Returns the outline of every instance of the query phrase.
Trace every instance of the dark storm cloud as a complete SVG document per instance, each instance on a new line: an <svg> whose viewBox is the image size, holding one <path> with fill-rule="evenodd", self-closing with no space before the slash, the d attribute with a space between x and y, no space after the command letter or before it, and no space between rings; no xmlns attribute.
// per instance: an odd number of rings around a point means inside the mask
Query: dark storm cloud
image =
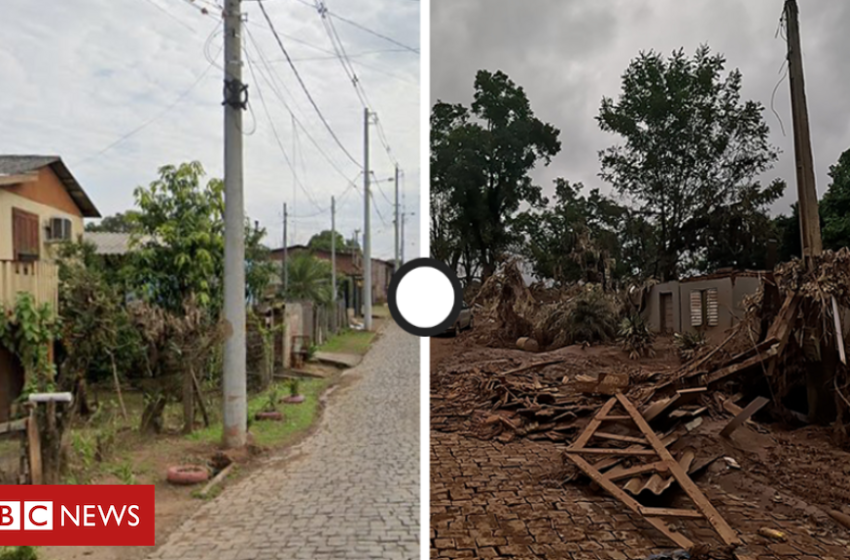
<svg viewBox="0 0 850 560"><path fill-rule="evenodd" d="M616 137L600 131L594 119L603 96L616 97L620 89L620 76L640 51L654 50L666 54L682 47L690 55L703 42L727 57L727 69L739 68L743 74L743 98L757 100L765 106L764 118L771 128L771 142L782 151L777 165L762 178L765 183L779 176L790 185L783 200L776 204L775 212L785 212L796 197L789 94L787 78L775 91L786 52L784 40L776 36L783 0L604 0L432 0L431 41L431 100L470 103L475 72L480 69L502 70L527 92L537 116L561 129L562 150L549 167L535 171L535 179L551 194L553 178L560 177L609 190L599 177L598 151L618 142ZM801 26L805 74L818 187L821 196L828 184L827 169L850 144L850 2L837 0L801 3ZM771 104L781 119L787 135L782 135L780 121L771 109Z"/></svg>

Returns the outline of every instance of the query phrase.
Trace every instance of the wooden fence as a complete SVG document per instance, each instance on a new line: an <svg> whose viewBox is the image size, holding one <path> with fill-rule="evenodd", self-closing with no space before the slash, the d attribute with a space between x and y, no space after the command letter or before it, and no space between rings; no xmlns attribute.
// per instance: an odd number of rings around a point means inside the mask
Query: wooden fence
<svg viewBox="0 0 850 560"><path fill-rule="evenodd" d="M18 292L27 292L33 294L37 305L48 303L54 311L58 308L58 267L55 263L42 261L26 262L1 260L0 265L0 303L8 307L14 306Z"/></svg>
<svg viewBox="0 0 850 560"><path fill-rule="evenodd" d="M34 411L31 411L29 417L0 423L0 482L7 484L42 484L42 461L39 431Z"/></svg>

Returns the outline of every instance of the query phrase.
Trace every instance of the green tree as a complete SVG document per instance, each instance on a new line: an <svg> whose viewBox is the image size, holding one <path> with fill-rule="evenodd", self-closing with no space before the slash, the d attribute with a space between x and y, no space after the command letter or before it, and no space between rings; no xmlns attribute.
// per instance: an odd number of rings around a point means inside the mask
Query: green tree
<svg viewBox="0 0 850 560"><path fill-rule="evenodd" d="M246 296L250 302L258 302L262 299L278 269L276 265L271 259L271 250L261 242L267 234L267 229L249 225L251 221L247 219L245 233L245 267Z"/></svg>
<svg viewBox="0 0 850 560"><path fill-rule="evenodd" d="M708 214L693 217L692 229L696 232L689 248L689 253L694 256L691 267L703 272L709 272L718 268L731 266L740 269L763 269L766 265L767 253L765 249L769 241L776 238L777 232L774 221L769 215L769 206L783 194L786 184L782 181L774 181L769 187L762 189L758 184L743 186L739 189L735 199L722 206L715 206Z"/></svg>
<svg viewBox="0 0 850 560"><path fill-rule="evenodd" d="M768 128L762 117L763 107L758 102L741 100L742 74L737 70L725 73L726 59L721 55L712 55L708 46L701 46L691 59L680 49L666 59L656 52L641 53L629 66L622 77L622 88L619 99L603 98L597 120L602 130L621 136L624 142L600 152L601 176L632 202L643 226L650 226L652 253L645 253L644 273L666 279L676 278L681 271L689 253L699 252L711 235L721 235L701 258L705 266L712 266L727 258L747 260L739 255L729 254L729 247L752 236L752 232L763 226L733 225L738 231L729 238L723 222L724 213L732 212L745 222L782 194L779 183L764 188L753 179L770 168L778 153L768 142ZM691 255L692 262L701 255Z"/></svg>
<svg viewBox="0 0 850 560"><path fill-rule="evenodd" d="M837 163L829 167L829 174L831 182L819 206L820 215L822 224L823 245L825 249L835 250L850 246L850 148L841 154Z"/></svg>
<svg viewBox="0 0 850 560"><path fill-rule="evenodd" d="M331 279L331 264L327 261L317 258L307 252L300 252L290 256L287 263L288 271L288 299L299 300L307 300L322 304L330 302L332 298Z"/></svg>
<svg viewBox="0 0 850 560"><path fill-rule="evenodd" d="M137 222L138 212L131 210L121 213L117 213L111 216L104 217L99 223L87 223L84 230L91 232L131 233L135 231L138 226Z"/></svg>
<svg viewBox="0 0 850 560"><path fill-rule="evenodd" d="M533 183L529 174L536 165L547 163L560 150L559 131L555 127L536 118L523 88L518 86L503 73L480 70L475 77L473 102L469 108L459 104L453 105L438 101L431 110L431 171L432 243L433 255L456 269L463 258L468 278L471 268L480 268L484 278L490 275L505 252L520 236L514 222L521 207L540 208L545 202L539 186Z"/></svg>
<svg viewBox="0 0 850 560"><path fill-rule="evenodd" d="M182 312L185 300L194 295L202 306L216 311L220 308L222 295L224 238L223 209L223 182L214 178L205 185L200 184L205 172L198 161L177 166L168 165L159 169L159 177L146 188L138 187L134 193L140 212L133 220L139 225L136 231L137 251L132 252L131 274L134 285L141 295L153 303L175 313ZM146 242L139 241L141 235L147 236Z"/></svg>
<svg viewBox="0 0 850 560"><path fill-rule="evenodd" d="M330 252L331 250L332 230L324 230L319 233L312 236L308 243L308 247L312 250L318 250ZM335 247L336 251L359 249L359 244L353 239L347 241L341 233L335 232Z"/></svg>
<svg viewBox="0 0 850 560"><path fill-rule="evenodd" d="M588 196L581 196L582 183L572 184L563 179L557 179L554 203L540 212L523 213L516 220L524 234L523 252L532 268L534 276L540 279L550 279L561 285L581 280L605 284L612 279L620 253L619 228L628 210L601 194L598 189L591 190Z"/></svg>

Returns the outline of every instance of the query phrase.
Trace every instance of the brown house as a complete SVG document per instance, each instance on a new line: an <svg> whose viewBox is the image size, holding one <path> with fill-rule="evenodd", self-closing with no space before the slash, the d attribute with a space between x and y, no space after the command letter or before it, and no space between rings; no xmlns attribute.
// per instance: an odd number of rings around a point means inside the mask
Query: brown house
<svg viewBox="0 0 850 560"><path fill-rule="evenodd" d="M0 156L0 304L13 306L19 292L30 292L38 304L49 303L55 311L58 305L58 274L54 261L57 245L64 241L77 239L83 232L83 218L101 217L97 210L60 158L56 156ZM0 421L7 420L11 403L17 398L24 384L24 374L17 358L0 345Z"/></svg>
<svg viewBox="0 0 850 560"><path fill-rule="evenodd" d="M734 325L742 318L744 310L742 304L745 297L756 292L764 279L773 275L769 271L727 271L723 270L713 274L657 284L651 288L647 297L644 315L650 329L655 332L679 333L703 330L708 338L715 338Z"/></svg>
<svg viewBox="0 0 850 560"><path fill-rule="evenodd" d="M336 267L338 278L348 280L347 292L345 296L347 301L353 302L360 298L355 292L354 287L362 290L363 270L363 259L361 251L342 250L336 252ZM391 262L372 258L372 291L373 303L381 304L386 302L390 279L394 268ZM320 259L330 262L332 257L330 251L312 249L304 245L293 245L286 248L286 253L290 256L300 253L308 252ZM271 259L284 262L284 249L272 249ZM356 307L351 302L348 307Z"/></svg>

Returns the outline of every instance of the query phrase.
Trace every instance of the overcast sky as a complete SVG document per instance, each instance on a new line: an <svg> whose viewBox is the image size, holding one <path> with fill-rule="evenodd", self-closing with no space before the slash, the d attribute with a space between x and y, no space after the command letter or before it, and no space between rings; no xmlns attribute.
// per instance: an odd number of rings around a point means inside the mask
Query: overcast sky
<svg viewBox="0 0 850 560"><path fill-rule="evenodd" d="M618 137L600 131L595 120L603 96L618 98L623 72L641 50L653 50L667 54L682 47L690 56L702 42L726 56L728 69L739 68L743 75L742 98L760 101L765 107L764 117L771 130L770 141L782 151L778 164L761 179L765 182L779 176L789 184L784 198L775 205L774 213L787 211L796 198L796 187L788 79L777 88L773 106L781 118L788 136L783 136L779 121L770 109L771 99L787 51L783 39L775 37L784 2L780 0L565 0L432 0L431 18L431 101L471 103L475 71L480 69L501 70L526 91L537 117L561 129L562 150L548 168L536 170L534 176L547 195L553 194L552 180L557 176L610 192L610 188L599 177L598 151L618 142ZM821 196L828 186L828 168L850 144L850 2L843 0L801 2L801 37L818 191Z"/></svg>
<svg viewBox="0 0 850 560"><path fill-rule="evenodd" d="M55 154L61 156L104 216L132 207L134 187L151 183L159 166L199 159L211 176L223 177L223 134L220 11L215 9L216 0L72 0L44 2L8 0L0 24L0 74L3 86L0 96L0 154ZM305 243L314 232L330 228L330 197L338 197L337 228L348 238L363 224L361 169L337 146L304 95L266 23L256 1L243 2L247 18L247 50L255 65L256 81L247 66L242 77L249 85L251 111L245 113L245 212L268 229L272 247L281 245L283 202L295 216L321 215L294 219L289 231L291 243ZM407 219L405 256L418 255L419 147L419 55L402 47L419 48L419 2L406 0L331 0L325 3L331 12L398 42L400 46L338 19L334 24L373 108L377 111L392 151L404 170L406 210L417 214ZM311 0L266 0L265 6L309 91L347 151L360 163L363 152L363 110ZM393 255L392 184L384 182L374 196L373 255L388 258ZM392 176L393 166L372 126L372 168L380 180ZM265 80L260 52L276 76L279 91L307 132L297 128L297 141L293 136L290 114ZM303 190L296 188L260 100L262 94L288 157L297 163L297 179L317 203L313 205ZM308 138L308 133L340 170L336 171ZM147 123L151 123L108 150L102 150ZM346 189L353 178L358 190ZM198 7L209 7L207 16Z"/></svg>

